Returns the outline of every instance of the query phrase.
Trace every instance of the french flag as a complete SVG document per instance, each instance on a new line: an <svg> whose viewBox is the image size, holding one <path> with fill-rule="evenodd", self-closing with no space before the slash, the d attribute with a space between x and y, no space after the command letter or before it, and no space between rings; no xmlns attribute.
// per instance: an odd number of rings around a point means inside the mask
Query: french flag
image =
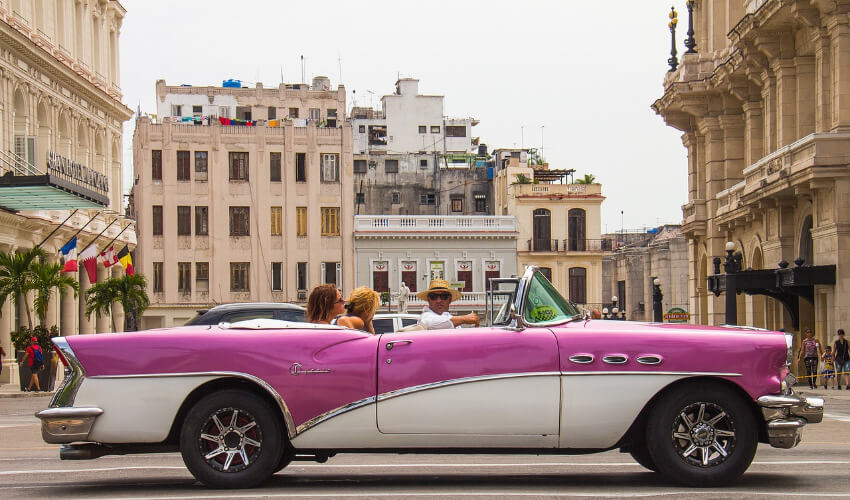
<svg viewBox="0 0 850 500"><path fill-rule="evenodd" d="M75 236L63 246L60 250L64 260L64 266L61 272L75 272L78 270L77 257L77 238Z"/></svg>

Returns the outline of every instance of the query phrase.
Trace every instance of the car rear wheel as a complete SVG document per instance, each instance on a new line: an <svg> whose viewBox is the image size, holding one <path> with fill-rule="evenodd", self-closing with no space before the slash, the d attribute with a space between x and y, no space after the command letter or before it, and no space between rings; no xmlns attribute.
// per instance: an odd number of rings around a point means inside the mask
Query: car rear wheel
<svg viewBox="0 0 850 500"><path fill-rule="evenodd" d="M225 390L203 397L189 412L182 426L180 438L180 448L184 463L196 479L208 486L218 488L248 488L256 486L271 477L281 462L284 438L280 421L264 400L254 394L236 390Z"/></svg>
<svg viewBox="0 0 850 500"><path fill-rule="evenodd" d="M732 482L746 471L753 459L757 445L758 433L752 413L744 400L736 393L721 385L712 383L701 383L680 386L664 396L650 413L646 436L649 454L658 471L672 481L689 486L716 486Z"/></svg>
<svg viewBox="0 0 850 500"><path fill-rule="evenodd" d="M657 468L645 445L640 445L628 451L632 457L638 464L651 471L657 472Z"/></svg>

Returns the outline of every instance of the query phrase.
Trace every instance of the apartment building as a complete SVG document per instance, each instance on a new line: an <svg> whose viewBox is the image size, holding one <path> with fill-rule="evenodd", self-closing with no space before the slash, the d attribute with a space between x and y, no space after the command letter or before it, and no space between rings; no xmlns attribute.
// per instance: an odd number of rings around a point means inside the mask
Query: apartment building
<svg viewBox="0 0 850 500"><path fill-rule="evenodd" d="M135 187L134 198L140 244L137 250L137 267L149 277L151 306L142 319L145 327L180 325L193 316L197 309L220 303L247 301L303 302L313 285L333 282L346 291L353 288L353 226L352 138L350 122L345 121L345 87L331 88L328 78L316 77L310 85L286 84L266 89L261 83L250 89L231 80L218 87L168 86L162 79L156 83L157 117L139 117L134 136Z"/></svg>

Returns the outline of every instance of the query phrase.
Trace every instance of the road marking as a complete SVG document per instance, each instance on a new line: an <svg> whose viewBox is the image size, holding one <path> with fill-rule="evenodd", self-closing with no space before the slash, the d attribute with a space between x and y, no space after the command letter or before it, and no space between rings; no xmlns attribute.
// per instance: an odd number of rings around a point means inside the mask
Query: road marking
<svg viewBox="0 0 850 500"><path fill-rule="evenodd" d="M838 420L844 422L850 422L850 416L841 414L828 413L824 413L824 417L833 419Z"/></svg>

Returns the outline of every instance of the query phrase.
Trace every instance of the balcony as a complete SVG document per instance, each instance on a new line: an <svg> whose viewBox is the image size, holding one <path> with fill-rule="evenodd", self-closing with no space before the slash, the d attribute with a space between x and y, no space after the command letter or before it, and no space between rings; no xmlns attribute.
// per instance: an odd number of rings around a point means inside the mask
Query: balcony
<svg viewBox="0 0 850 500"><path fill-rule="evenodd" d="M532 252L564 252L571 253L575 252L596 253L612 251L614 246L612 240L608 239L565 239L561 240L553 239L549 240L545 239L529 239L527 242L527 251Z"/></svg>
<svg viewBox="0 0 850 500"><path fill-rule="evenodd" d="M515 197L540 197L547 196L570 197L601 197L602 184L511 184Z"/></svg>
<svg viewBox="0 0 850 500"><path fill-rule="evenodd" d="M355 216L355 234L398 233L457 232L470 233L474 232L483 233L505 233L516 234L517 230L516 218L512 216L382 216Z"/></svg>

